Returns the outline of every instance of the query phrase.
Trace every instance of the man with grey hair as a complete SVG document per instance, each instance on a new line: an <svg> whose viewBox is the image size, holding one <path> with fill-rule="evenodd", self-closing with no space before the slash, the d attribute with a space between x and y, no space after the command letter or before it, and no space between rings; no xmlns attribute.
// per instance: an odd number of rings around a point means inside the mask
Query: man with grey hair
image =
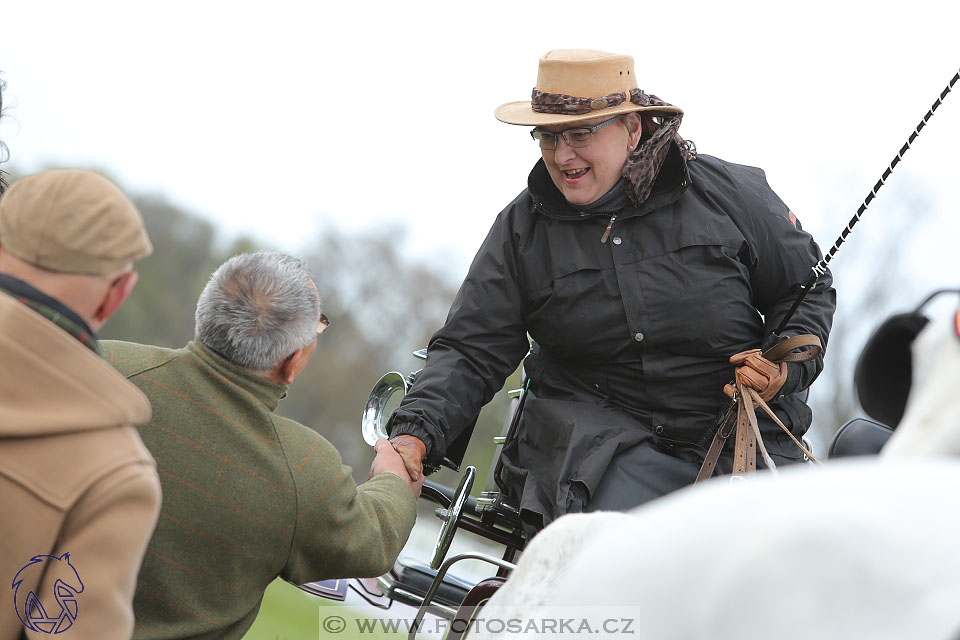
<svg viewBox="0 0 960 640"><path fill-rule="evenodd" d="M202 343L234 363L267 377L275 377L282 372L276 369L279 363L289 369L299 363L296 373L302 370L313 351L317 335L326 328L325 317L321 314L319 294L303 260L281 253L262 252L236 256L216 270L199 297L195 317L196 332ZM283 383L291 384L294 378L285 379L289 372L283 371Z"/></svg>
<svg viewBox="0 0 960 640"><path fill-rule="evenodd" d="M198 300L195 339L177 350L104 340L105 357L150 398L154 419L140 428L141 437L156 459L164 493L161 517L144 559L135 596L135 638L208 637L240 637L252 624L268 584L277 577L298 584L322 579L377 576L391 569L413 526L422 480L412 483L397 452L384 440L378 442L369 480L358 487L333 446L313 430L274 413L288 386L306 366L316 347L317 334L326 327L318 293L304 261L280 253L264 252L235 256L214 272Z"/></svg>

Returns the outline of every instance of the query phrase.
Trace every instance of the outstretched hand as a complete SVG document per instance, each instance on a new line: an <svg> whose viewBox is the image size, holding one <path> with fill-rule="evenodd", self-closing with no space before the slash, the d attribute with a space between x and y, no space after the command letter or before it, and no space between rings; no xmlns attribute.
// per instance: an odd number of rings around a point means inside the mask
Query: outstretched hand
<svg viewBox="0 0 960 640"><path fill-rule="evenodd" d="M417 499L421 493L424 477L421 472L417 480L413 480L407 470L404 460L386 439L378 439L374 447L376 455L373 461L368 479L382 473L393 473L407 482Z"/></svg>
<svg viewBox="0 0 960 640"><path fill-rule="evenodd" d="M775 363L763 357L760 349L752 349L735 354L730 359L731 363L738 365L735 371L735 377L737 382L753 389L759 393L761 399L768 401L772 399L787 380L787 363ZM733 398L736 387L727 383L724 387L724 393L729 397Z"/></svg>
<svg viewBox="0 0 960 640"><path fill-rule="evenodd" d="M414 480L422 479L423 475L422 461L426 454L426 446L419 438L406 434L394 436L389 441L398 454L402 457L406 470L410 477Z"/></svg>

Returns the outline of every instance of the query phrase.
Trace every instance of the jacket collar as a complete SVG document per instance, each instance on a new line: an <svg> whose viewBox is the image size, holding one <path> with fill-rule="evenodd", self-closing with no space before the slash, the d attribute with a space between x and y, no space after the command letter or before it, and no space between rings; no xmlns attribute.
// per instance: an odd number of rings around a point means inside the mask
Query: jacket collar
<svg viewBox="0 0 960 640"><path fill-rule="evenodd" d="M553 183L542 159L537 162L528 177L528 189L534 199L536 209L548 217L562 219L578 219L616 214L621 218L642 215L677 200L689 186L690 180L686 165L680 148L672 142L663 166L658 174L649 197L640 207L633 207L623 190L623 179L614 185L613 189L596 202L583 207L569 203ZM615 189L621 193L614 193Z"/></svg>
<svg viewBox="0 0 960 640"><path fill-rule="evenodd" d="M187 350L225 379L252 395L258 400L271 412L276 410L281 399L287 396L288 385L276 384L252 373L247 369L228 360L202 343L200 338L196 337L186 345Z"/></svg>

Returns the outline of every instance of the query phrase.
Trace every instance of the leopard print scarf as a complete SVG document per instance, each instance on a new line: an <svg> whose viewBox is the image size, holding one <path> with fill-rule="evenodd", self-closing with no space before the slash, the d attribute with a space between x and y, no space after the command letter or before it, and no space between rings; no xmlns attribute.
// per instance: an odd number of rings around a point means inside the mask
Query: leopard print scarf
<svg viewBox="0 0 960 640"><path fill-rule="evenodd" d="M675 142L681 150L685 162L696 158L696 148L693 142L685 140L678 135L677 131L682 120L682 114L659 116L659 125L655 132L632 152L625 163L622 174L628 183L626 191L633 205L638 207L647 199L657 176L668 154L671 142ZM671 106L655 97L650 96L652 104Z"/></svg>

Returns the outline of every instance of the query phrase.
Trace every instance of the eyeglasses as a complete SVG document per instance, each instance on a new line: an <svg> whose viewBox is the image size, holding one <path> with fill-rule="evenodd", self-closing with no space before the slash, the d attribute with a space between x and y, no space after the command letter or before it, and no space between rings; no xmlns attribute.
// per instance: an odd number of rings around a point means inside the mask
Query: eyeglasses
<svg viewBox="0 0 960 640"><path fill-rule="evenodd" d="M570 146L576 148L582 148L591 144L593 135L598 130L609 125L623 117L626 114L621 114L591 127L582 127L566 129L558 133L542 130L538 128L534 128L530 133L533 139L538 141L540 148L546 150L556 150L558 143L558 139L561 135L565 142Z"/></svg>
<svg viewBox="0 0 960 640"><path fill-rule="evenodd" d="M318 336L324 332L331 324L329 320L325 315L326 314L321 313L318 321L317 328L316 332Z"/></svg>

